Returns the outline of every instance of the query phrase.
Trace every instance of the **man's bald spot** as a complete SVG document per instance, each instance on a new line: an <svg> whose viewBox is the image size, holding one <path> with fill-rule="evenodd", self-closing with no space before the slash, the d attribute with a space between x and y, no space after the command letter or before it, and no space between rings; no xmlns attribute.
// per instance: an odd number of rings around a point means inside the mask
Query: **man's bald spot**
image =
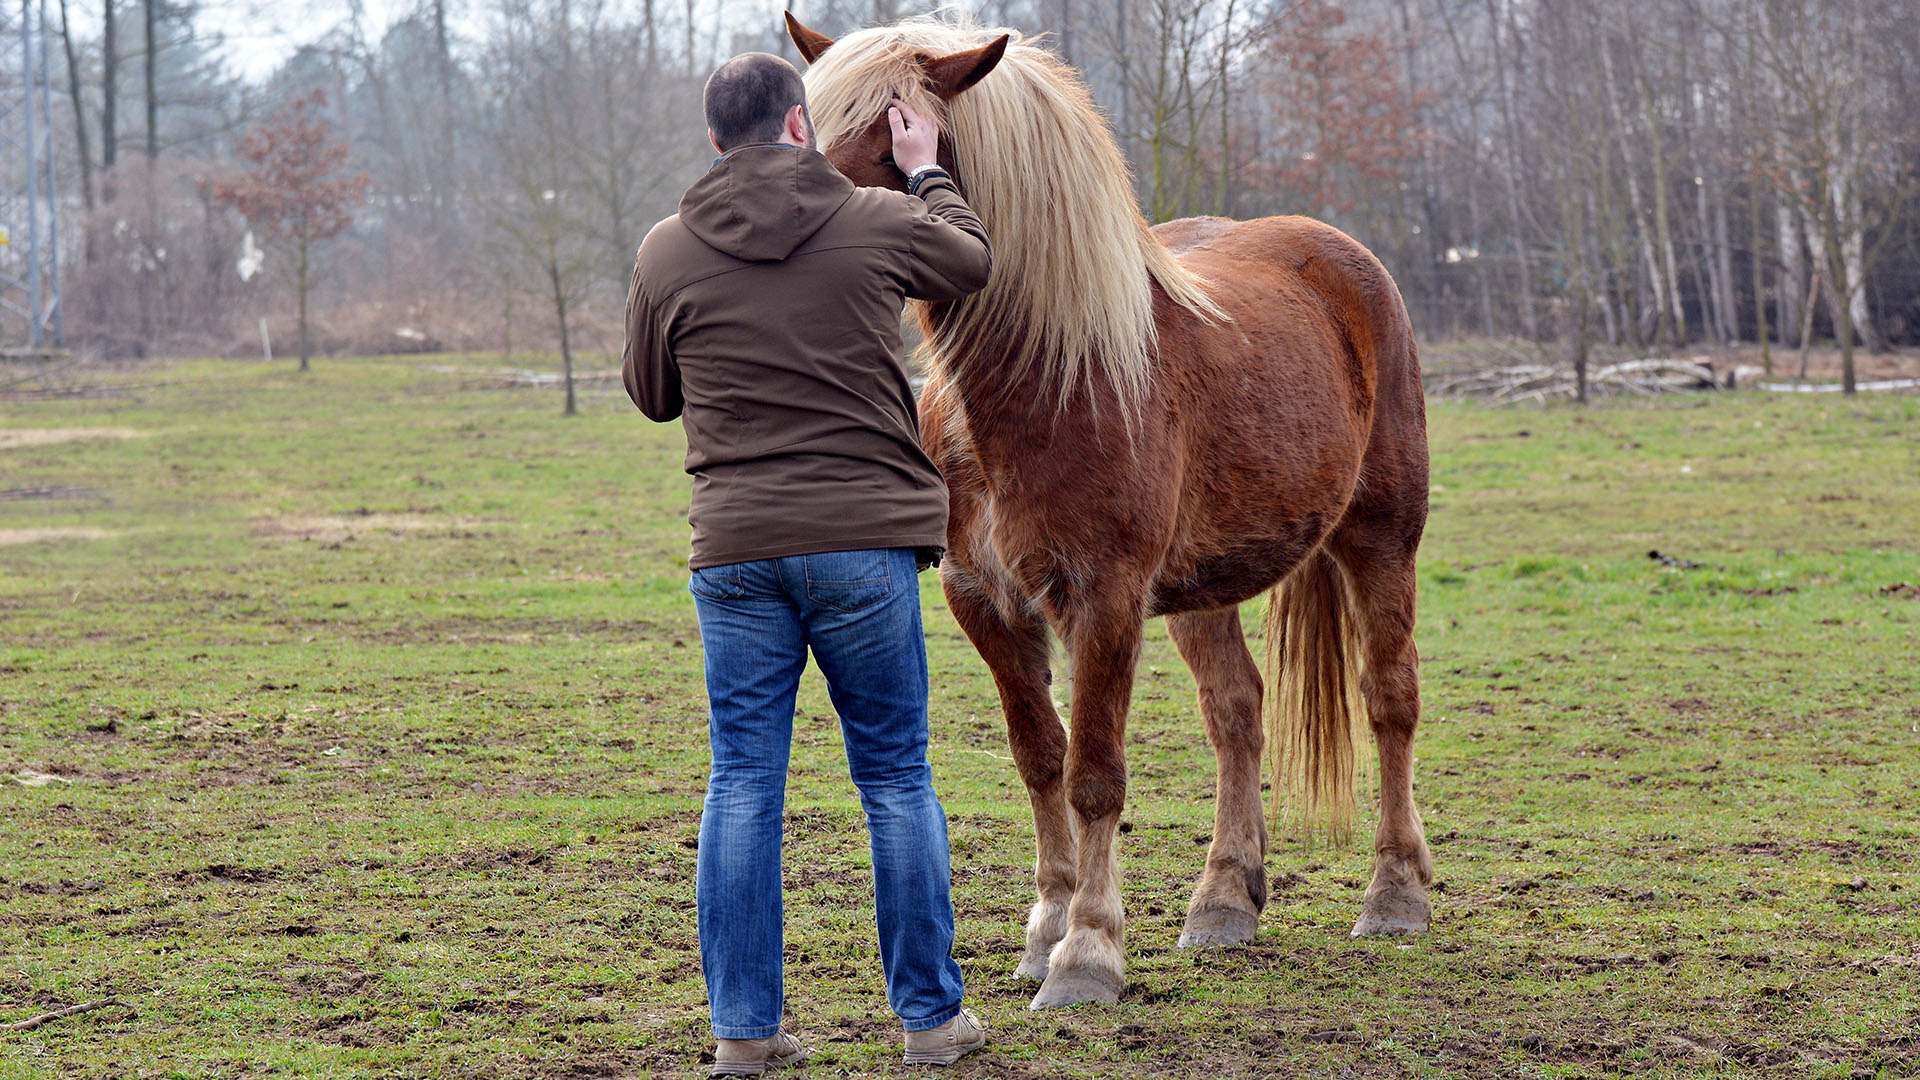
<svg viewBox="0 0 1920 1080"><path fill-rule="evenodd" d="M785 60L772 54L744 53L725 62L708 80L704 93L705 118L715 143L723 152L744 145L778 142L782 134L786 113L796 105L806 105L805 87L799 72Z"/></svg>

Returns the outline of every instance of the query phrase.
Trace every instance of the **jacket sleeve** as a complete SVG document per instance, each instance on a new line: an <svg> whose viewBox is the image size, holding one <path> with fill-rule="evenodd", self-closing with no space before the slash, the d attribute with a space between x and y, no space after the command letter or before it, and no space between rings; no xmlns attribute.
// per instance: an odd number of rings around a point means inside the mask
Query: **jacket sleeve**
<svg viewBox="0 0 1920 1080"><path fill-rule="evenodd" d="M928 178L922 185L913 212L907 290L909 298L933 301L955 301L986 286L992 265L992 255L984 226L960 195L950 178L937 176Z"/></svg>
<svg viewBox="0 0 1920 1080"><path fill-rule="evenodd" d="M669 347L670 343L660 324L659 314L645 294L642 281L643 260L637 260L626 309L627 338L623 363L623 378L628 394L643 414L657 422L671 421L681 414L684 404L679 367Z"/></svg>

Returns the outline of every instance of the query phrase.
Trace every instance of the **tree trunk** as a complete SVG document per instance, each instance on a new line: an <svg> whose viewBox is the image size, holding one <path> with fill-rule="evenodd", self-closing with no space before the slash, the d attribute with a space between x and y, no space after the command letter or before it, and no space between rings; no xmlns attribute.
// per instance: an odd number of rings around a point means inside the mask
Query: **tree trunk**
<svg viewBox="0 0 1920 1080"><path fill-rule="evenodd" d="M1575 315L1576 329L1573 361L1576 378L1576 402L1583 406L1589 404L1590 315L1588 309L1591 305L1583 286L1576 294L1576 304L1579 309Z"/></svg>
<svg viewBox="0 0 1920 1080"><path fill-rule="evenodd" d="M550 256L547 267L557 318L562 352L565 399L563 415L569 417L577 415L575 386L570 344L567 303L557 259Z"/></svg>
<svg viewBox="0 0 1920 1080"><path fill-rule="evenodd" d="M1817 268L1810 276L1809 290L1806 295L1802 311L1799 342L1799 368L1797 379L1803 380L1807 377L1815 312L1820 291L1821 275Z"/></svg>
<svg viewBox="0 0 1920 1080"><path fill-rule="evenodd" d="M1654 207L1655 241L1663 257L1670 318L1674 333L1672 344L1678 346L1688 338L1688 330L1678 284L1677 262L1669 221L1668 198L1668 173L1663 140L1658 119L1652 114L1650 90L1643 91L1643 114L1648 126Z"/></svg>
<svg viewBox="0 0 1920 1080"><path fill-rule="evenodd" d="M1220 55L1216 75L1220 100L1219 115L1220 149L1220 164L1213 212L1219 216L1229 216L1229 183L1232 172L1232 160L1230 130L1230 107L1231 45L1233 41L1233 19L1236 0L1228 0L1221 35Z"/></svg>
<svg viewBox="0 0 1920 1080"><path fill-rule="evenodd" d="M1759 186L1756 181L1749 197L1752 285L1755 319L1755 340L1761 349L1762 367L1768 378L1773 375L1772 355L1767 320L1767 304L1764 267L1762 253L1765 247L1765 239Z"/></svg>
<svg viewBox="0 0 1920 1080"><path fill-rule="evenodd" d="M1720 310L1722 319L1721 336L1724 342L1737 341L1739 333L1736 294L1726 188L1724 183L1716 183L1712 188L1715 228L1715 253L1719 284Z"/></svg>
<svg viewBox="0 0 1920 1080"><path fill-rule="evenodd" d="M1586 224L1580 208L1581 196L1573 190L1575 179L1570 167L1566 181L1569 189L1561 201L1565 232L1575 328L1573 339L1572 359L1576 380L1576 402L1584 407L1589 401L1588 367L1589 363L1591 312L1592 302L1585 245Z"/></svg>
<svg viewBox="0 0 1920 1080"><path fill-rule="evenodd" d="M1474 258L1473 270L1481 315L1481 334L1488 336L1494 335L1495 331L1491 282L1485 259ZM1469 161L1465 180L1470 234L1475 245L1481 243L1483 235L1477 179L1480 171L1477 162Z"/></svg>
<svg viewBox="0 0 1920 1080"><path fill-rule="evenodd" d="M310 243L304 237L296 241L296 283L298 298L298 329L300 361L298 370L303 373L310 371L310 345L308 313L309 268Z"/></svg>
<svg viewBox="0 0 1920 1080"><path fill-rule="evenodd" d="M1598 139L1596 169L1597 182L1590 194L1597 202L1593 209L1594 230L1599 234L1602 279L1597 292L1608 315L1607 336L1610 345L1617 347L1630 335L1636 348L1643 345L1637 322L1637 293L1632 284L1632 256L1625 242L1630 230L1619 202L1611 165L1606 156L1604 136ZM1605 115L1596 115L1595 124L1605 127ZM1617 306L1618 322L1613 316Z"/></svg>
<svg viewBox="0 0 1920 1080"><path fill-rule="evenodd" d="M143 0L143 12L145 41L144 72L146 127L146 155L150 162L155 159L158 151L157 122L158 103L156 94L157 80L157 59L159 47L156 35L155 0Z"/></svg>
<svg viewBox="0 0 1920 1080"><path fill-rule="evenodd" d="M1695 273L1696 281L1700 287L1701 303L1706 327L1715 344L1726 345L1725 320L1712 225L1711 203L1702 174L1696 173L1695 196L1695 212L1700 233L1696 247L1698 269ZM1695 169L1700 168L1696 160Z"/></svg>
<svg viewBox="0 0 1920 1080"><path fill-rule="evenodd" d="M1838 242L1835 237L1837 227L1831 210L1823 207L1816 201L1814 208L1816 212L1805 217L1807 250L1815 265L1817 275L1824 280L1824 298L1834 342L1838 345L1842 334L1842 324L1848 321L1849 315L1845 299L1844 282L1840 276L1842 262L1837 253Z"/></svg>
<svg viewBox="0 0 1920 1080"><path fill-rule="evenodd" d="M1402 274L1418 266L1419 292L1424 293L1429 314L1440 297L1439 279L1444 243L1436 209L1436 193L1439 189L1431 140L1422 138L1417 140L1420 193L1418 202L1419 230L1422 241L1417 260L1406 260ZM1422 103L1422 73L1418 62L1420 51L1416 46L1419 36L1414 27L1408 0L1397 0L1404 46L1403 50L1406 75L1406 89L1402 99L1403 107L1417 130L1428 131Z"/></svg>
<svg viewBox="0 0 1920 1080"><path fill-rule="evenodd" d="M1780 269L1780 285L1778 290L1780 305L1778 314L1780 345L1787 346L1793 344L1787 337L1793 327L1803 321L1799 305L1809 290L1808 274L1802 251L1799 230L1794 219L1794 208L1783 199L1776 206L1776 238Z"/></svg>
<svg viewBox="0 0 1920 1080"><path fill-rule="evenodd" d="M117 160L116 114L117 98L116 85L118 64L114 0L103 0L102 76L103 105L101 114L102 132L102 170L111 171ZM102 193L111 202L113 194L110 188Z"/></svg>
<svg viewBox="0 0 1920 1080"><path fill-rule="evenodd" d="M77 156L81 173L83 204L90 213L95 208L94 185L79 70L69 26L67 0L60 0L61 35L68 76L68 85L74 118Z"/></svg>
<svg viewBox="0 0 1920 1080"><path fill-rule="evenodd" d="M1627 181L1629 202L1649 287L1653 294L1652 320L1656 339L1665 326L1668 307L1664 285L1639 184L1637 163L1632 150L1634 139L1625 122L1625 112L1618 100L1614 74L1609 51L1602 49L1601 54L1612 127L1617 136ZM1636 321L1635 330L1637 339L1644 337L1644 327Z"/></svg>
<svg viewBox="0 0 1920 1080"><path fill-rule="evenodd" d="M1841 244L1832 235L1836 228L1828 231L1826 261L1832 286L1830 293L1830 308L1833 314L1834 333L1842 353L1842 392L1850 396L1856 392L1852 322L1850 306L1845 298L1852 296L1854 286Z"/></svg>
<svg viewBox="0 0 1920 1080"><path fill-rule="evenodd" d="M440 101L439 121L444 134L444 159L438 164L441 181L434 184L433 203L442 216L452 204L454 180L459 176L457 161L458 143L454 106L452 101L454 66L451 58L447 22L446 0L433 0L433 13L436 45L437 79ZM444 227L444 216L435 223Z"/></svg>
<svg viewBox="0 0 1920 1080"><path fill-rule="evenodd" d="M1702 149L1703 125L1716 130L1718 125L1702 123L1702 111L1712 120L1714 87L1695 79L1688 65L1689 58L1706 53L1705 46L1692 31L1696 29L1688 19L1683 25L1681 44L1674 57L1679 66L1677 86L1681 104L1682 131L1694 189L1694 211L1698 232L1694 247L1698 257L1687 260L1693 265L1706 330L1715 344L1725 346L1731 341L1731 315L1728 308L1719 254L1724 248L1724 218L1716 224L1718 176L1705 162L1718 159L1711 146Z"/></svg>
<svg viewBox="0 0 1920 1080"><path fill-rule="evenodd" d="M1858 191L1844 175L1838 177L1833 189L1834 213L1840 236L1839 253L1849 290L1846 294L1848 317L1861 345L1873 353L1885 352L1885 346L1872 324L1866 286L1866 265L1864 231L1861 227L1862 213Z"/></svg>
<svg viewBox="0 0 1920 1080"><path fill-rule="evenodd" d="M655 8L655 0L643 0L642 9L646 45L645 50L645 68L650 75L657 70L658 61L657 22ZM787 0L787 10L791 10L791 0Z"/></svg>
<svg viewBox="0 0 1920 1080"><path fill-rule="evenodd" d="M1494 61L1506 137L1503 142L1507 160L1503 175L1507 197L1513 246L1519 278L1519 299L1525 331L1529 340L1539 340L1539 329L1534 307L1532 281L1517 179L1519 168L1517 153L1518 140L1513 92L1502 45L1504 39L1498 0L1486 0L1494 51Z"/></svg>
<svg viewBox="0 0 1920 1080"><path fill-rule="evenodd" d="M1603 329L1609 344L1617 346L1620 339L1619 328L1616 322L1610 290L1606 287L1609 274L1603 261L1605 257L1605 245L1596 237L1593 244L1595 251L1592 269L1600 281L1597 289L1590 280L1583 282L1584 290L1591 299L1589 304L1599 306ZM1594 223L1591 232L1598 232L1606 229L1606 220L1601 212L1591 185L1584 194L1586 203L1588 220ZM1603 145L1600 151L1602 160L1596 165L1599 170L1606 170Z"/></svg>

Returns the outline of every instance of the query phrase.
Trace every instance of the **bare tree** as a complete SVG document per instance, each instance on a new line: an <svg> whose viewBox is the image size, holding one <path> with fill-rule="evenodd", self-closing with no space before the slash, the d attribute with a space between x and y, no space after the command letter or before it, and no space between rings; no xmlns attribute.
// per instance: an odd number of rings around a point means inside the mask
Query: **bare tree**
<svg viewBox="0 0 1920 1080"><path fill-rule="evenodd" d="M488 218L496 234L490 247L497 257L517 263L552 305L561 355L565 397L563 416L577 414L571 316L594 280L593 246L578 175L567 151L579 144L585 94L575 62L575 30L566 0L542 9L530 0L512 0L503 10L504 33L490 54L497 79L489 113L489 146L500 171L497 187L490 193Z"/></svg>
<svg viewBox="0 0 1920 1080"><path fill-rule="evenodd" d="M1829 307L1842 356L1843 387L1850 394L1856 389L1854 346L1856 336L1871 349L1881 347L1867 304L1867 280L1885 244L1869 245L1869 234L1895 216L1915 194L1915 179L1902 152L1914 139L1908 119L1877 87L1874 68L1874 23L1886 10L1870 0L1769 0L1763 5L1759 44L1779 92L1783 136L1778 185L1797 203L1810 248L1831 288ZM1867 193L1878 185L1882 197L1870 200Z"/></svg>

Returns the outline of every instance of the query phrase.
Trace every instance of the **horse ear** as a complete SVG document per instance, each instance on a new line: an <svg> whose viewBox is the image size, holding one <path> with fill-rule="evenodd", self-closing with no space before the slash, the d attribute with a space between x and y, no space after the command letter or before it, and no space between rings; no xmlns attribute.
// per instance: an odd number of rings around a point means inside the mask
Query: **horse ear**
<svg viewBox="0 0 1920 1080"><path fill-rule="evenodd" d="M1011 36L1004 34L981 47L926 61L924 66L934 92L943 100L949 100L976 84L990 72L1003 58Z"/></svg>
<svg viewBox="0 0 1920 1080"><path fill-rule="evenodd" d="M785 12L785 21L789 35L800 53L809 64L813 63L834 44L834 40L807 27L800 23L790 10Z"/></svg>

